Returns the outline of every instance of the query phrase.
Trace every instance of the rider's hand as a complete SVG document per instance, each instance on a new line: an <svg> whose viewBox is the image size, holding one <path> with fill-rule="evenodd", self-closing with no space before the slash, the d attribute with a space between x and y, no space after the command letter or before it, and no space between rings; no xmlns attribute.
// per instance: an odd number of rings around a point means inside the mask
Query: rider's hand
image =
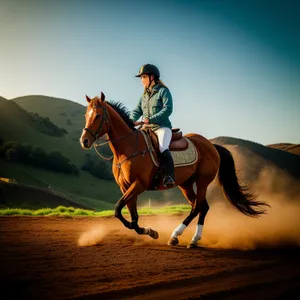
<svg viewBox="0 0 300 300"><path fill-rule="evenodd" d="M144 121L144 123L148 125L149 123L150 125L150 121L149 118L145 118Z"/></svg>

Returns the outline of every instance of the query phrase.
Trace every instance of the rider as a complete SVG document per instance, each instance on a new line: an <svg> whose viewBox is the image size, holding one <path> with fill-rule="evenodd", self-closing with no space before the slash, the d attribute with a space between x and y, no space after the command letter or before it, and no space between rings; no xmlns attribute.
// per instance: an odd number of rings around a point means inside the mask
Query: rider
<svg viewBox="0 0 300 300"><path fill-rule="evenodd" d="M153 125L151 129L154 130L158 137L159 145L161 165L165 171L163 182L165 186L175 186L174 165L173 160L169 148L172 136L172 126L169 118L173 109L173 102L171 94L168 88L164 85L160 79L160 73L158 68L151 64L145 64L140 68L139 73L134 77L139 77L144 88L144 92L139 101L135 109L131 113L131 119L134 121L135 125L139 125L138 119L142 116L144 124L149 125L149 124Z"/></svg>

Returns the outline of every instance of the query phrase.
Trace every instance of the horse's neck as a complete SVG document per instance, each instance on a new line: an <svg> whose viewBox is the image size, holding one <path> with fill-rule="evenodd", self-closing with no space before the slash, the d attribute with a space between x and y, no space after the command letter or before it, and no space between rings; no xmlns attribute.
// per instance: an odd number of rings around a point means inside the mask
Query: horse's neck
<svg viewBox="0 0 300 300"><path fill-rule="evenodd" d="M132 139L135 135L133 133L132 129L130 129L123 119L111 108L109 108L110 125L109 127L108 138L113 142L109 144L110 148L114 155L116 157L120 155L129 155L128 150L133 147L128 147L128 145L132 144Z"/></svg>

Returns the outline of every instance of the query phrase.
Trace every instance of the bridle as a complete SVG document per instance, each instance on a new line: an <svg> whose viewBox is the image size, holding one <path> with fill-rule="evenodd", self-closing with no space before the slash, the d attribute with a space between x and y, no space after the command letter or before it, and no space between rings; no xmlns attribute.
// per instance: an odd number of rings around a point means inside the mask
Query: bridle
<svg viewBox="0 0 300 300"><path fill-rule="evenodd" d="M131 133L121 137L116 138L112 140L110 139L106 139L104 143L99 144L95 145L95 141L100 137L100 132L102 128L103 125L106 124L108 129L110 125L110 120L107 109L105 103L105 106L101 106L97 105L92 108L95 109L99 108L103 110L103 114L99 125L96 131L86 127L82 129L84 130L82 131L87 131L94 139L93 143L96 153L102 158L106 160L112 161L113 155L109 158L107 158L102 155L98 151L96 147L98 146L102 146L110 142L113 143L119 140L124 139L135 133L136 134L135 145L135 149L136 149L133 154L126 158L121 162L116 164L114 163L112 164L116 165L120 170L122 164L126 161L130 159L135 156L140 155L140 154L144 156L146 153L151 151L151 149L147 147L147 148L142 151L138 152L136 151L138 146L138 134L139 130L134 131ZM97 113L96 118L100 118L101 116L102 115L98 114Z"/></svg>
<svg viewBox="0 0 300 300"><path fill-rule="evenodd" d="M86 127L82 129L84 130L82 131L87 131L94 139L95 142L99 137L100 136L99 134L101 130L104 123L107 123L105 124L109 125L109 118L106 106L106 103L104 107L104 105L102 106L97 105L93 107L93 110L99 108L103 110L103 112L101 120L97 130L93 130ZM100 114L96 114L96 119L101 117L101 115Z"/></svg>

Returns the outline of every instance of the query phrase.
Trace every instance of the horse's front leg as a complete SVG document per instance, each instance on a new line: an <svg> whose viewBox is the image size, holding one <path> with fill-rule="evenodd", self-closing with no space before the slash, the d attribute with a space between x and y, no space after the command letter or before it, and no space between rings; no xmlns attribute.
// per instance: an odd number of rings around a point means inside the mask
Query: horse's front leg
<svg viewBox="0 0 300 300"><path fill-rule="evenodd" d="M137 197L140 194L145 190L143 186L139 180L136 180L126 191L122 188L123 194L121 198L117 203L115 209L115 217L119 219L124 225L126 227L130 229L134 229L138 234L145 234L149 235L153 238L158 238L158 233L150 228L142 228L138 226L138 216L137 209L136 205ZM122 209L123 209L126 204L130 212L132 220L132 222L130 222L123 217L122 213Z"/></svg>
<svg viewBox="0 0 300 300"><path fill-rule="evenodd" d="M127 207L131 215L132 222L129 224L131 224L131 228L135 230L138 234L146 234L153 238L154 239L158 239L159 236L157 231L153 230L151 227L145 228L139 227L138 224L138 220L137 203L137 197L136 197L130 201L127 205Z"/></svg>

